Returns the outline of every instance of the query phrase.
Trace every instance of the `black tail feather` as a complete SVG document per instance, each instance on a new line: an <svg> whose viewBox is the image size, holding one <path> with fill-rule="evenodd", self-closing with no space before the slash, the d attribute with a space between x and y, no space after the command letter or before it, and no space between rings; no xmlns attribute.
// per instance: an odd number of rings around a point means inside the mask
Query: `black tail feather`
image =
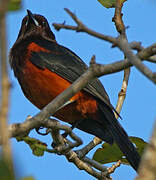
<svg viewBox="0 0 156 180"><path fill-rule="evenodd" d="M117 145L118 145L120 149L126 157L126 158L133 168L137 171L139 166L140 160L140 156L137 151L136 149L130 140L127 134L118 121L115 117L113 112L107 107L105 105L105 108L102 102L101 106L99 103L99 107L102 112L103 112L103 118L105 127L107 124L107 130L109 131ZM105 130L106 132L106 129Z"/></svg>

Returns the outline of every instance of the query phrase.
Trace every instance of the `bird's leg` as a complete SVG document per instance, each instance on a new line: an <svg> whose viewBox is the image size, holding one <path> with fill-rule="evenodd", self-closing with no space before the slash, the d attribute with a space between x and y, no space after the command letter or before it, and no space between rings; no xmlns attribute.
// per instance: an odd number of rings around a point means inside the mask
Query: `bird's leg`
<svg viewBox="0 0 156 180"><path fill-rule="evenodd" d="M35 128L36 132L40 135L44 136L49 134L50 133L50 129L49 128L45 130L47 131L44 133L40 132L40 129L44 129L44 127L38 127L40 128Z"/></svg>
<svg viewBox="0 0 156 180"><path fill-rule="evenodd" d="M71 128L72 130L79 124L81 120L79 120L75 122L71 125ZM63 138L66 138L67 137L69 133L68 132L64 132L62 135ZM56 147L56 143L54 142L53 141L51 145L54 149Z"/></svg>

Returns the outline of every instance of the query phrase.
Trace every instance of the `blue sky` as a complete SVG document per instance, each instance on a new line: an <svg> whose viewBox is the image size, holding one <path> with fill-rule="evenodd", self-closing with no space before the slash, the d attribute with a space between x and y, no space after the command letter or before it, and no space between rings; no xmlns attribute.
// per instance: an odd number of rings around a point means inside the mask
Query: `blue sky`
<svg viewBox="0 0 156 180"><path fill-rule="evenodd" d="M54 22L58 22L60 23L66 21L67 24L75 24L66 13L63 8L68 8L74 12L89 27L99 32L114 36L118 35L111 20L113 16L114 10L112 9L105 9L99 4L97 0L82 0L78 1L68 0L49 0L43 1L23 0L23 9L19 11L8 13L7 20L7 25L8 51L11 47L17 38L22 19L26 14L26 9L30 9L34 13L38 13L43 15L49 20L50 26ZM121 114L123 118L121 122L129 135L140 137L147 141L150 137L155 117L156 117L156 100L155 93L156 89L154 85L139 72L135 68L131 68L131 74L126 99ZM33 156L31 151L27 145L23 143L17 143L15 139L12 139L13 154L15 161L15 165L18 170L18 177L33 175L36 180L64 179L62 180L71 179L92 180L93 178L83 171L79 171L73 164L68 163L64 157L51 154L46 154L42 157L37 157ZM141 41L143 46L147 46L155 42L155 35L156 27L155 23L156 11L156 4L154 0L129 0L125 5L123 11L123 18L126 26L130 27L127 29L128 41ZM66 30L62 30L57 33L52 26L51 26L58 42L72 50L77 54L88 64L92 55L95 54L97 62L105 64L119 60L123 58L123 54L116 48L112 49L110 44L83 33L78 33ZM13 76L13 72L9 70L10 76L13 86L11 93L10 112L9 117L10 123L20 122L24 121L27 116L36 114L39 110L30 103L24 96L17 81ZM112 103L115 106L122 82L123 72L120 73L104 76L100 78L109 95ZM123 164L116 172L112 175L114 179L129 180L133 179L136 175L132 168ZM78 130L74 130L83 140L85 144L94 137ZM48 137L40 138L50 145L52 140ZM152 70L156 69L156 65L146 63ZM36 133L32 132L31 136L36 138ZM94 151L89 154L92 155Z"/></svg>

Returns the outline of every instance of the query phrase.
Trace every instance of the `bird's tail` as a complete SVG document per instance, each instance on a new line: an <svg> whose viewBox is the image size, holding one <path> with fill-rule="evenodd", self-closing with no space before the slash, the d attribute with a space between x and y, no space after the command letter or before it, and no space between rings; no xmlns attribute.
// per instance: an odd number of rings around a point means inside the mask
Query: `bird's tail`
<svg viewBox="0 0 156 180"><path fill-rule="evenodd" d="M103 103L100 103L99 106L100 109L103 113L104 118L104 122L103 122L105 127L106 127L105 131L109 131L109 132L112 136L114 140L119 147L120 149L126 157L126 158L133 168L137 171L139 166L140 160L140 156L137 151L136 149L130 140L127 134L118 121L115 117L113 112L107 107L102 107L104 106Z"/></svg>

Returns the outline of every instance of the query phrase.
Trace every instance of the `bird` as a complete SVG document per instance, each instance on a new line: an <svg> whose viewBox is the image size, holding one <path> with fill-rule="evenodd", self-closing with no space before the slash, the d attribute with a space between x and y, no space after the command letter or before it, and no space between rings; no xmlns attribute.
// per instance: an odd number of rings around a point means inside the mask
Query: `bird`
<svg viewBox="0 0 156 180"><path fill-rule="evenodd" d="M25 96L31 103L41 110L56 97L72 84L74 81L87 71L88 67L81 59L81 58L69 49L57 43L54 33L52 31L46 18L39 14L34 14L29 10L27 10L27 15L23 18L20 30L16 40L9 53L9 61L11 66ZM104 141L110 144L116 143L134 170L137 171L140 163L140 156L138 153L136 148L130 140L128 135L114 115L115 110L104 87L98 78L96 78L87 83L89 84L75 95L56 112L53 116L61 120L70 124L83 131L98 137Z"/></svg>

